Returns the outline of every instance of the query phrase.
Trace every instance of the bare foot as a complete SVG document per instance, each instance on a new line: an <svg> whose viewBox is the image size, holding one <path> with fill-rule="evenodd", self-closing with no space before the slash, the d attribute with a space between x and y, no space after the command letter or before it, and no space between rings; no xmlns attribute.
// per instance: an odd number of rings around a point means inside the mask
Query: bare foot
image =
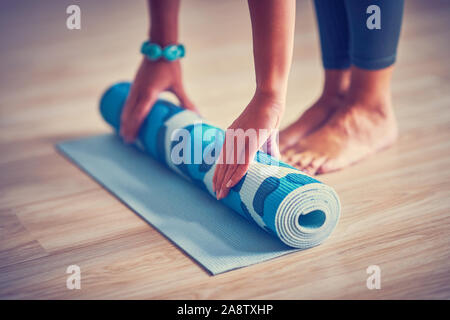
<svg viewBox="0 0 450 320"><path fill-rule="evenodd" d="M327 121L339 107L341 107L350 85L351 73L347 68L342 70L325 70L323 91L321 97L308 109L302 114L300 118L285 129L281 131L279 135L280 145L280 150L282 153L292 146L298 143L303 138L310 134L324 125Z"/></svg>
<svg viewBox="0 0 450 320"><path fill-rule="evenodd" d="M289 148L297 144L300 140L318 129L324 125L339 107L343 106L344 99L344 95L337 95L331 96L322 96L294 122L284 129L279 132L279 148L281 152L285 152Z"/></svg>
<svg viewBox="0 0 450 320"><path fill-rule="evenodd" d="M356 162L381 149L390 145L397 139L397 126L390 99L383 99L383 101L362 104L357 102L349 102L334 113L325 125L287 150L284 159L289 163L310 174L319 174L338 170Z"/></svg>

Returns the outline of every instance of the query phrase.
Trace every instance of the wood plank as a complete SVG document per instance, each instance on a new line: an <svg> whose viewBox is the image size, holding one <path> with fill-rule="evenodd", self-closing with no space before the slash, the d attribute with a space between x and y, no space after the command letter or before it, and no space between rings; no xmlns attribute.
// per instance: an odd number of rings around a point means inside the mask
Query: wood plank
<svg viewBox="0 0 450 320"><path fill-rule="evenodd" d="M448 62L450 22L450 2L408 0L392 91L401 136L395 145L343 171L321 176L321 180L335 187L342 200L343 214L337 229L323 245L256 265L212 277L169 241L53 149L57 141L106 132L110 129L101 119L97 110L99 97L105 88L116 80L131 79L140 58L137 49L146 33L147 20L144 2L128 2L126 8L121 0L95 1L81 0L82 31L68 31L65 26L65 3L27 1L0 2L0 37L5 40L0 48L0 217L0 299L101 298L272 299L328 298L333 299L450 298L450 112L450 66ZM183 1L181 38L189 50L184 63L184 76L188 91L206 118L223 127L231 123L251 98L254 85L250 22L247 4L241 1ZM311 104L320 92L323 79L315 20L311 1L298 1L293 69L291 73L286 111L282 125L287 125ZM66 268L73 264L80 265L82 274L82 290L66 289ZM366 289L366 268L373 264L381 266L382 290Z"/></svg>

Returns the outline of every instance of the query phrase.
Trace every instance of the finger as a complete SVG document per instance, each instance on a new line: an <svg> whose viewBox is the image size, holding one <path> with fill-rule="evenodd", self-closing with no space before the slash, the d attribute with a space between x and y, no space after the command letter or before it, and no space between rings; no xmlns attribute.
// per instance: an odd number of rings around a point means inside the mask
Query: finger
<svg viewBox="0 0 450 320"><path fill-rule="evenodd" d="M218 200L222 199L222 189L224 178L228 171L229 167L229 166L225 164L221 166L221 170L218 173L217 184L217 188L218 192L216 193L217 199Z"/></svg>
<svg viewBox="0 0 450 320"><path fill-rule="evenodd" d="M215 173L213 178L214 184L214 189L216 193L216 197L217 199L220 191L221 179L223 174L223 170L227 169L223 166L227 163L229 163L226 158L228 157L230 153L228 149L227 148L229 137L228 138L225 131L225 138L219 155L216 161L216 168Z"/></svg>
<svg viewBox="0 0 450 320"><path fill-rule="evenodd" d="M219 195L220 198L223 198L227 196L229 192L230 186L229 188L231 178L232 178L239 165L235 164L229 164L225 174L220 188L221 192Z"/></svg>
<svg viewBox="0 0 450 320"><path fill-rule="evenodd" d="M121 115L120 131L120 135L124 138L128 129L128 122L136 107L138 102L139 88L134 82L131 88L129 96L127 97L125 105Z"/></svg>
<svg viewBox="0 0 450 320"><path fill-rule="evenodd" d="M126 122L124 124L124 128L123 135L126 142L133 142L136 138L140 127L157 99L157 94L153 93L149 93L151 94L146 94L139 97L135 107L131 114L126 118Z"/></svg>
<svg viewBox="0 0 450 320"><path fill-rule="evenodd" d="M198 109L196 107L189 98L186 93L183 87L175 87L171 89L171 90L177 97L179 100L182 108L188 109L194 112L199 113Z"/></svg>
<svg viewBox="0 0 450 320"><path fill-rule="evenodd" d="M245 164L241 165L240 165L235 172L235 173L231 179L229 184L230 188L231 188L238 184L241 180L247 173L249 169L250 165L250 163Z"/></svg>
<svg viewBox="0 0 450 320"><path fill-rule="evenodd" d="M215 194L216 192L216 187L217 173L217 169L218 171L217 165L216 165L212 180L212 189Z"/></svg>
<svg viewBox="0 0 450 320"><path fill-rule="evenodd" d="M228 170L228 167L230 167L226 164L221 164L217 173L216 190L216 197L218 200L222 198L221 196L222 190L222 186L224 178Z"/></svg>
<svg viewBox="0 0 450 320"><path fill-rule="evenodd" d="M228 169L228 164L234 162L230 162L229 158L232 153L233 152L228 152L227 147L227 139L225 139L224 146L223 144L221 155L221 159L220 157L221 162L218 166L217 174L216 179L216 197L218 200L221 199L221 196L223 181Z"/></svg>
<svg viewBox="0 0 450 320"><path fill-rule="evenodd" d="M225 192L224 194L223 192L223 197L226 197L228 194L230 189L237 185L245 175L247 172L249 168L250 164L246 164L238 165L234 171L232 175L227 181L228 181L225 186L226 187Z"/></svg>
<svg viewBox="0 0 450 320"><path fill-rule="evenodd" d="M218 191L219 193L218 184L218 177L220 174L220 170L221 172L222 168L220 164L217 164L215 168L214 174L213 177L213 191L215 192L216 198L217 200L218 196Z"/></svg>
<svg viewBox="0 0 450 320"><path fill-rule="evenodd" d="M225 198L228 194L231 188L237 184L247 171L252 159L254 159L256 152L252 152L251 150L258 150L258 145L250 145L250 141L246 139L245 144L239 153L237 159L230 159L233 160L238 160L235 162L229 162L227 173L225 174L221 189L220 197Z"/></svg>
<svg viewBox="0 0 450 320"><path fill-rule="evenodd" d="M137 94L132 90L126 100L125 105L122 111L120 121L120 134L123 138L129 116L132 112L136 106Z"/></svg>
<svg viewBox="0 0 450 320"><path fill-rule="evenodd" d="M212 181L213 189L213 190L216 194L216 199L218 195L218 177L220 173L221 170L223 169L221 164L225 162L223 161L224 157L224 152L223 147L216 161L216 165Z"/></svg>
<svg viewBox="0 0 450 320"><path fill-rule="evenodd" d="M225 186L233 173L238 163L245 163L245 159L248 142L246 140L244 145L241 150L238 150L239 146L237 144L237 137L230 135L226 140L224 144L224 148L226 151L224 159L225 159L223 171L218 177L217 185L219 190L218 195L218 199L224 198L224 193L227 189ZM227 134L232 134L232 131L227 130ZM233 144L229 145L228 142L234 140Z"/></svg>

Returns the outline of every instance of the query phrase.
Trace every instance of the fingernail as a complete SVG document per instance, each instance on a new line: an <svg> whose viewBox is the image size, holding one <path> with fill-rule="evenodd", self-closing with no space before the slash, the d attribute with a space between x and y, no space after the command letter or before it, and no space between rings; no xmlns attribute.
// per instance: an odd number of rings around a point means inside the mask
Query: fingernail
<svg viewBox="0 0 450 320"><path fill-rule="evenodd" d="M227 182L226 187L229 188L230 188L232 184L232 180L231 179Z"/></svg>

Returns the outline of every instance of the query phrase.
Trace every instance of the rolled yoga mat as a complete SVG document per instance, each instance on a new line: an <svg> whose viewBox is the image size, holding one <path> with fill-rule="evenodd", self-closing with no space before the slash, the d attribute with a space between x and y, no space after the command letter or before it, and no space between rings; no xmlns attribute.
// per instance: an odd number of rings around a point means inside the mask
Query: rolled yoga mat
<svg viewBox="0 0 450 320"><path fill-rule="evenodd" d="M135 147L124 145L116 135L99 136L58 144L60 150L150 223L154 226L213 274L260 262L300 249L305 249L318 245L330 235L338 222L340 211L339 198L333 189L287 164L259 151L246 174L224 199L217 201L212 190L212 179L215 167L214 158L218 156L223 143L224 131L207 123L197 114L179 107L165 100L158 100L141 127ZM100 110L103 118L118 132L121 112L129 92L130 83L118 83L107 90L101 99ZM175 178L151 158L163 164L187 180Z"/></svg>

